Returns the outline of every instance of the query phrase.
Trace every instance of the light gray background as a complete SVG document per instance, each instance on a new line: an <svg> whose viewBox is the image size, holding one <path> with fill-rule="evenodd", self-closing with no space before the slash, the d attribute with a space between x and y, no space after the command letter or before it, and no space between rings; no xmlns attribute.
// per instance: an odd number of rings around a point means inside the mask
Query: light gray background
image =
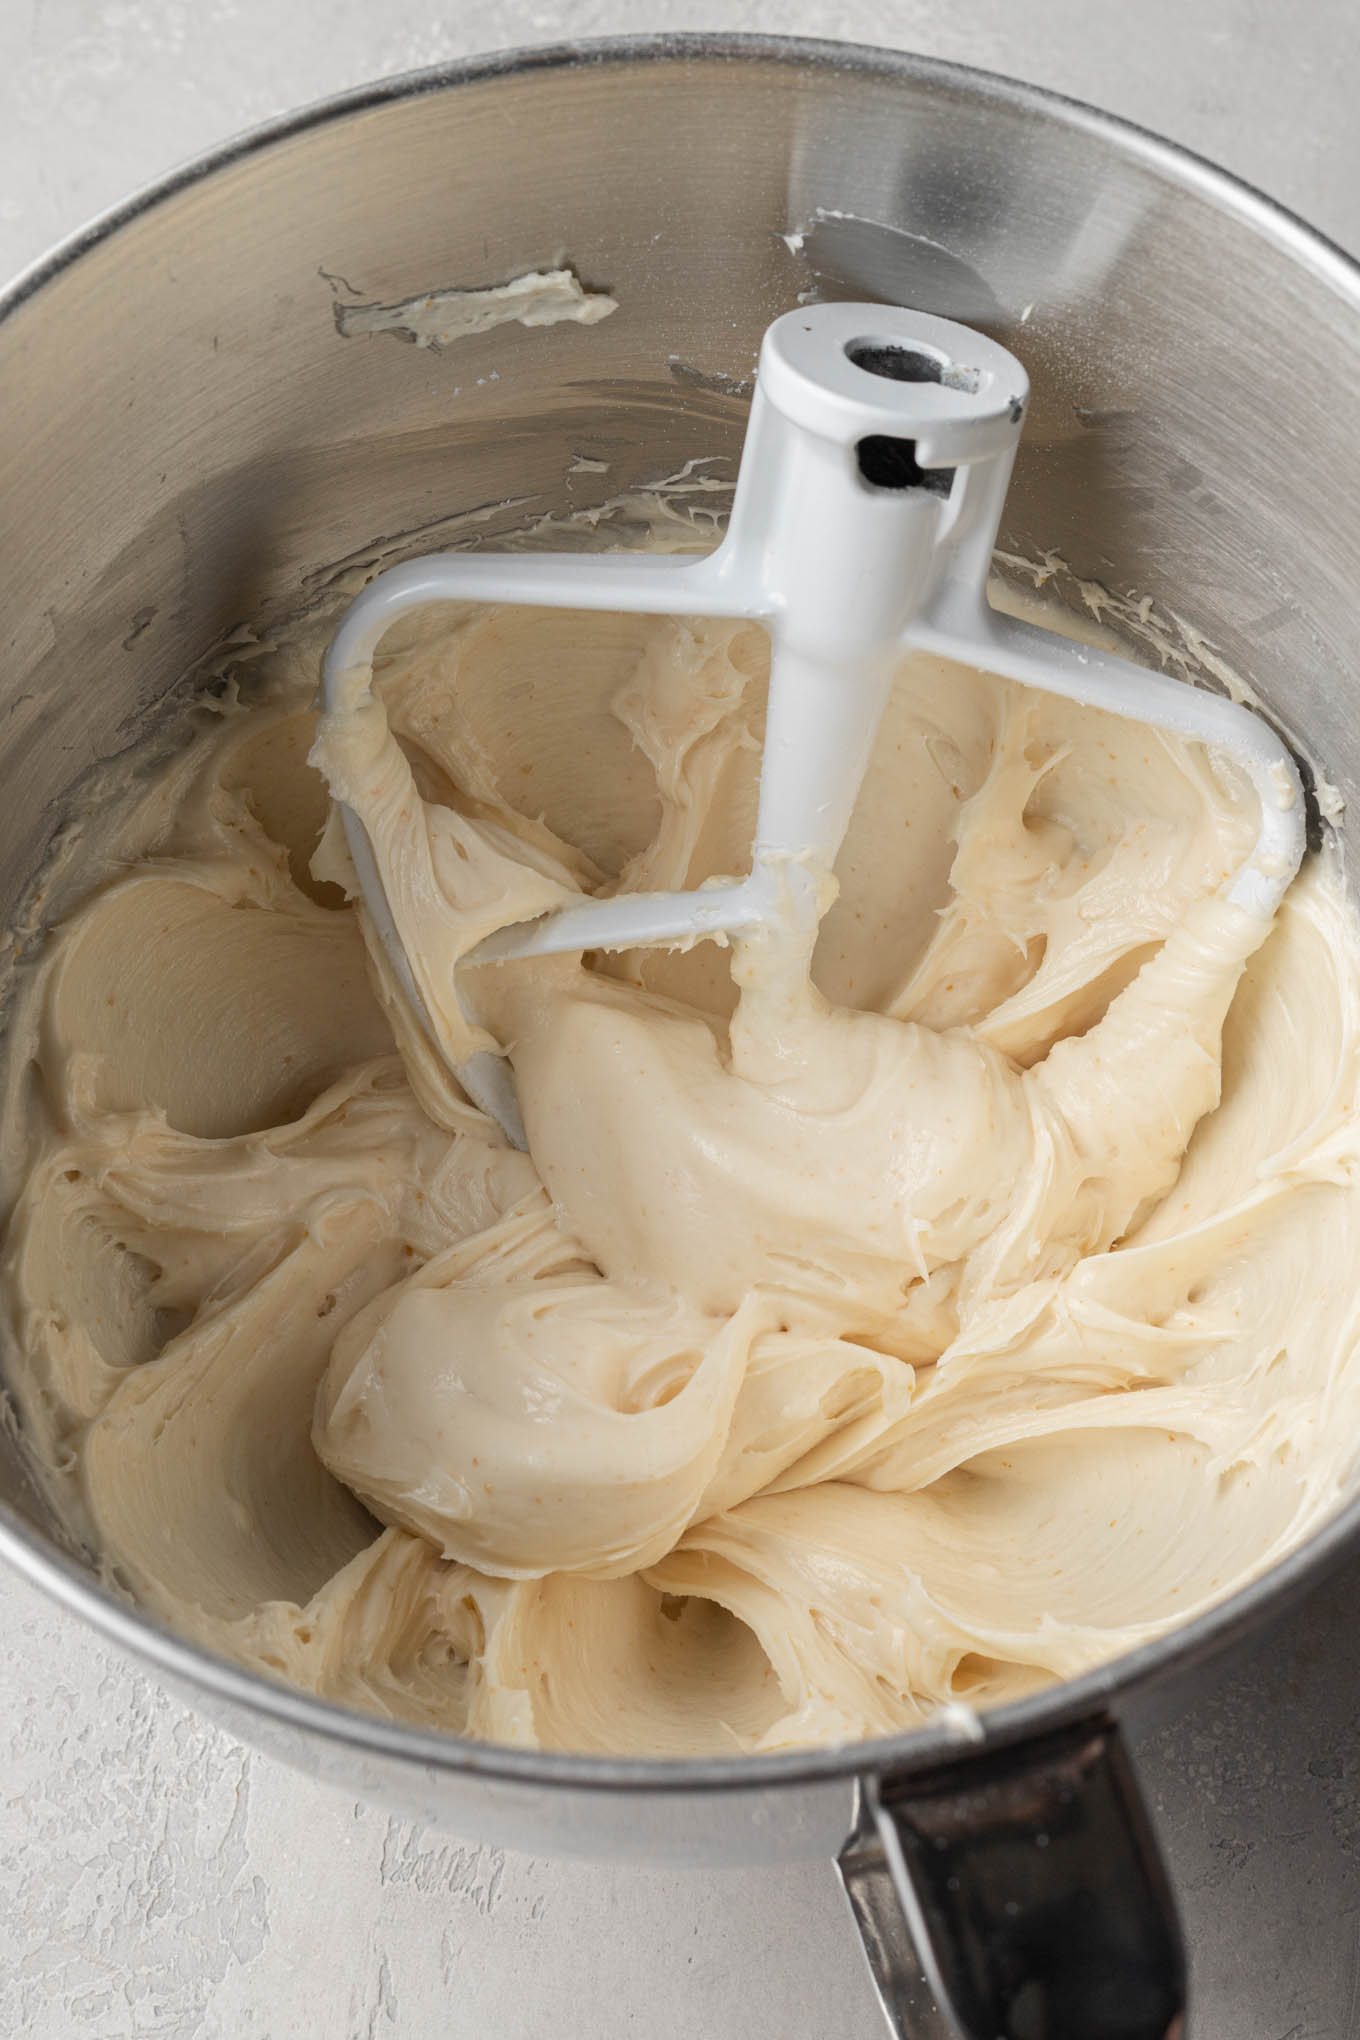
<svg viewBox="0 0 1360 2040"><path fill-rule="evenodd" d="M231 2040L597 2040L879 2040L881 2024L827 1868L675 1875L545 1863L451 1842L315 1786L207 1728L26 1586L0 1574L0 2040L124 2040L148 2034ZM398 0L0 0L0 281L127 190L248 123L364 79L492 47L628 31L724 28L827 35L908 48L1008 72L1104 105L1216 157L1360 252L1360 19L1354 0L730 0L450 0L446 8ZM1197 1988L1196 2040L1360 2040L1360 1623L1360 1567L1352 1567L1181 1724L1139 1752L1188 1913Z"/></svg>

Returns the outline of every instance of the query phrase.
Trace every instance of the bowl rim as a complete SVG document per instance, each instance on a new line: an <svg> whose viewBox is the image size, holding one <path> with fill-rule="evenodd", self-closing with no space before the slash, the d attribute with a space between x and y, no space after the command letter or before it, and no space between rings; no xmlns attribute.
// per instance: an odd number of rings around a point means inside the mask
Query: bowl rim
<svg viewBox="0 0 1360 2040"><path fill-rule="evenodd" d="M172 1681L253 1715L380 1759L531 1788L547 1786L629 1794L728 1793L842 1781L871 1773L914 1773L1090 1718L1107 1718L1120 1695L1191 1672L1224 1652L1344 1561L1360 1543L1359 1493L1298 1547L1238 1591L1169 1632L1087 1672L979 1716L980 1739L945 1720L888 1737L733 1757L607 1757L486 1742L382 1719L276 1682L184 1639L102 1583L0 1501L0 1558L111 1642ZM1235 217L1328 285L1360 316L1360 267L1334 242L1239 177L1186 148L1079 100L971 66L827 38L699 32L605 37L494 51L399 74L326 97L247 129L173 169L95 217L22 269L0 293L0 325L80 260L152 211L220 172L315 130L391 104L541 72L689 62L754 63L845 73L948 90L1093 136L1122 156Z"/></svg>

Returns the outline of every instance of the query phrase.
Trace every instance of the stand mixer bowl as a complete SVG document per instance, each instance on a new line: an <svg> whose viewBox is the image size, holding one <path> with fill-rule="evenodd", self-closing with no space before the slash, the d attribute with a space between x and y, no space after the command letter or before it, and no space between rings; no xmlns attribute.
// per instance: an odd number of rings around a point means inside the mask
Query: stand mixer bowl
<svg viewBox="0 0 1360 2040"><path fill-rule="evenodd" d="M775 39L697 37L585 45L456 64L325 103L222 149L113 214L23 277L0 304L0 614L5 618L0 880L8 926L23 926L34 882L101 762L154 735L242 627L260 634L360 570L470 540L490 547L531 519L586 507L681 470L732 480L759 336L778 314L813 298L879 300L979 326L1022 359L1034 395L1000 534L1002 563L1030 562L1051 596L1079 609L1085 582L1174 670L1212 682L1221 661L1237 671L1346 799L1360 779L1360 613L1354 600L1360 501L1349 474L1360 438L1360 271L1313 233L1225 175L1127 126L1024 86L900 55ZM0 1552L241 1738L357 1792L471 1836L538 1850L698 1864L835 1856L890 2016L901 2034L1172 2035L1185 1994L1173 1907L1116 1727L1174 1710L1207 1660L1249 1637L1360 1540L1360 1502L1248 1590L1158 1644L985 1717L980 1741L947 1725L883 1742L751 1759L617 1761L468 1744L346 1712L221 1663L118 1601L49 1513L8 1430L0 1431ZM565 267L619 305L607 319L491 327L433 346L424 300ZM1117 2011L1100 2013L1050 1952L1046 2026L1018 2025L1037 1957L1023 1930L1043 1913L1107 1954L1127 1984Z"/></svg>

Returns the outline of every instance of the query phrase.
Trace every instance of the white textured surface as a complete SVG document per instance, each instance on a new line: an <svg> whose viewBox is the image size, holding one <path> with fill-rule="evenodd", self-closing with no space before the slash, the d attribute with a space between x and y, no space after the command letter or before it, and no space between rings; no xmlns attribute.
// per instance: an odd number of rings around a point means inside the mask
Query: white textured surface
<svg viewBox="0 0 1360 2040"><path fill-rule="evenodd" d="M429 1834L296 1775L206 1725L28 1587L6 1576L0 1586L8 1647L0 1667L0 1710L7 1748L0 1808L0 2034L7 2040L122 2040L131 2035L202 2036L202 2040L397 2040L534 2040L544 2034L676 2040L878 2034L878 2018L827 1867L686 1876L535 1861Z"/></svg>
<svg viewBox="0 0 1360 2040"><path fill-rule="evenodd" d="M123 2040L150 2034L225 2040L586 2040L812 2040L878 2040L880 2023L827 1868L680 1876L536 1862L450 1842L337 1796L212 1731L21 1582L0 1574L0 1750L0 2040ZM499 45L644 29L744 28L892 43L1011 72L1113 107L1238 169L1352 247L1360 247L1360 34L1352 0L1138 0L824 0L670 0L467 0L443 10L406 0L0 0L0 278L130 188L246 124L364 78ZM1142 1753L1188 1913L1200 1993L1195 2040L1355 2040L1360 2034L1360 1757L1354 1723L1360 1651L1351 1617L1360 1587L1355 1567L1259 1653L1254 1668Z"/></svg>

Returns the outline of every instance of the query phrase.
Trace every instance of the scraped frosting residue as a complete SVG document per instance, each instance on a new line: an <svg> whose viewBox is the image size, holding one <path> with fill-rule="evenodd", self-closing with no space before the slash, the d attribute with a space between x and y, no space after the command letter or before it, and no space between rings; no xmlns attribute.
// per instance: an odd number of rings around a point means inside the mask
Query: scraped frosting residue
<svg viewBox="0 0 1360 2040"><path fill-rule="evenodd" d="M444 349L461 340L513 322L532 329L568 322L595 325L618 309L618 301L606 293L586 290L571 269L558 268L547 271L530 271L500 285L476 289L450 289L428 292L394 303L336 303L334 312L337 331L346 338L387 333L424 348Z"/></svg>

